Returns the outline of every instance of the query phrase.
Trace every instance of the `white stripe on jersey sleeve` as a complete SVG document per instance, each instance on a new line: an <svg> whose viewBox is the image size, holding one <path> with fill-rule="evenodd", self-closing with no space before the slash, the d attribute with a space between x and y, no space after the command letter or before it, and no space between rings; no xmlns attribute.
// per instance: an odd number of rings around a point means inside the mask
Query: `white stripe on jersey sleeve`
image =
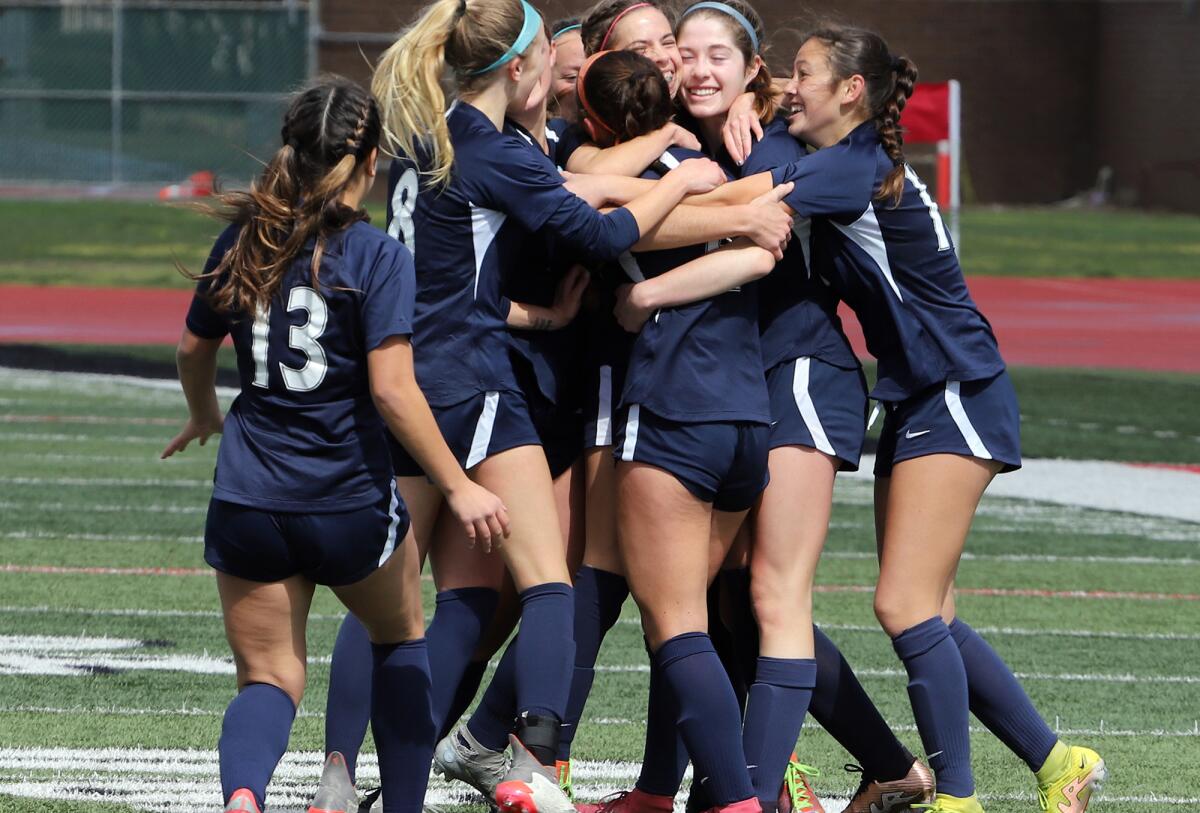
<svg viewBox="0 0 1200 813"><path fill-rule="evenodd" d="M480 273L486 253L507 217L506 213L479 207L471 202L470 207L474 251L475 269L473 292L473 298L477 299Z"/></svg>
<svg viewBox="0 0 1200 813"><path fill-rule="evenodd" d="M880 269L898 299L903 301L903 297L893 277L884 240L875 210L873 201L858 220L848 226L844 226L831 219L833 225L867 253Z"/></svg>

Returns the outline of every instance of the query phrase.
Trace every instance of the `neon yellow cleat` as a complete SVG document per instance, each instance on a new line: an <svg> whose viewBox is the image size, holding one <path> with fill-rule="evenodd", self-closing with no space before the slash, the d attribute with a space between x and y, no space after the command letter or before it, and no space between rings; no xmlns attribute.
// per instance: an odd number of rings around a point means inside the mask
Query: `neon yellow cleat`
<svg viewBox="0 0 1200 813"><path fill-rule="evenodd" d="M926 804L914 804L910 807L914 810L926 810L930 813L983 813L983 809L975 793L965 798L951 796L947 794L937 793L932 803Z"/></svg>
<svg viewBox="0 0 1200 813"><path fill-rule="evenodd" d="M570 800L574 801L573 786L571 776L571 760L557 760L555 766L559 786Z"/></svg>
<svg viewBox="0 0 1200 813"><path fill-rule="evenodd" d="M1054 747L1042 768L1037 772L1039 801L1043 813L1084 813L1094 792L1099 791L1103 782L1107 777L1107 769L1102 758L1093 750L1077 746L1068 746L1060 741Z"/></svg>

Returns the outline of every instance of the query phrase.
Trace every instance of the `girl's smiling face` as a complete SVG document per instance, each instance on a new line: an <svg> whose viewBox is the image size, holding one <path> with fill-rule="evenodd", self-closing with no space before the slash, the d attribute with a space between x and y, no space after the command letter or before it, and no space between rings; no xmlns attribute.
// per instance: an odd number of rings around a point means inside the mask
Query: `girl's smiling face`
<svg viewBox="0 0 1200 813"><path fill-rule="evenodd" d="M674 32L668 20L661 10L649 6L627 13L617 21L606 47L615 50L629 50L647 57L659 67L668 83L672 96L676 96L682 81L682 63Z"/></svg>
<svg viewBox="0 0 1200 813"><path fill-rule="evenodd" d="M703 10L687 16L680 27L678 46L683 66L681 80L683 101L691 115L700 121L725 116L733 103L746 89L749 83L761 68L761 58L756 55L749 65L735 42L726 21Z"/></svg>

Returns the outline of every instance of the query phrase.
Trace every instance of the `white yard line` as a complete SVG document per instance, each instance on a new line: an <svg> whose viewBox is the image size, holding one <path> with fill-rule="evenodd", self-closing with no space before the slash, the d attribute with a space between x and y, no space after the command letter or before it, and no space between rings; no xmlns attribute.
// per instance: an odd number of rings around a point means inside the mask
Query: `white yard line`
<svg viewBox="0 0 1200 813"><path fill-rule="evenodd" d="M986 491L990 496L1036 500L1066 505L1200 522L1200 473L1103 461L1028 459L1019 471L997 476ZM859 471L844 476L851 480L873 480L874 455L863 458Z"/></svg>

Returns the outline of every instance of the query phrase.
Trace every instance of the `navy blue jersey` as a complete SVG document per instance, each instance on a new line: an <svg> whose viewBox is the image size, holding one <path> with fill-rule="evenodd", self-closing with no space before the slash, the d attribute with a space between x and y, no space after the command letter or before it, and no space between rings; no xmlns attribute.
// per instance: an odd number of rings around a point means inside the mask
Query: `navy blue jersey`
<svg viewBox="0 0 1200 813"><path fill-rule="evenodd" d="M389 177L388 231L414 251L417 285L413 340L417 379L431 404L446 407L487 391L519 391L508 356L510 344L506 327L508 302L500 292L505 269L522 269L531 234L543 230L595 258L613 258L638 241L639 231L633 216L622 207L604 216L566 189L550 162L518 137L500 132L478 109L458 101L446 116L455 153L453 174L445 188L420 184L417 166L407 159L393 161Z"/></svg>
<svg viewBox="0 0 1200 813"><path fill-rule="evenodd" d="M557 330L511 330L511 340L514 351L531 370L540 392L554 404L567 404L578 388L572 385L572 374L580 349L579 329L576 322ZM559 282L574 264L575 254L544 229L530 237L520 266L505 268L501 294L508 300L542 306L553 305ZM505 132L522 139L537 156L553 165L557 136L550 127L545 128L549 154L543 153L540 146L528 131L516 122L506 121Z"/></svg>
<svg viewBox="0 0 1200 813"><path fill-rule="evenodd" d="M547 123L548 135L553 132L554 136L551 140L551 156L558 168L565 168L572 154L581 146L592 143L590 139L582 126L570 122L563 118L552 118Z"/></svg>
<svg viewBox="0 0 1200 813"><path fill-rule="evenodd" d="M756 285L750 284L689 305L661 309L647 321L633 343L621 405L641 404L658 416L683 423L719 421L748 421L769 423L769 401L762 364L757 317ZM622 255L621 264L632 280L652 278L704 255L714 244ZM672 146L659 162L669 168L700 153ZM652 167L642 177L656 179L662 176Z"/></svg>
<svg viewBox="0 0 1200 813"><path fill-rule="evenodd" d="M899 401L945 380L970 381L992 377L1005 369L992 329L971 299L949 235L936 205L916 173L906 165L903 195L898 207L874 197L893 165L880 144L874 124L867 121L838 143L773 172L774 183L795 182L795 188L785 201L801 216L813 218L813 266L830 273L830 282L860 319L869 351L879 360L878 377L872 396L885 401Z"/></svg>
<svg viewBox="0 0 1200 813"><path fill-rule="evenodd" d="M759 282L759 319L764 367L770 369L783 362L802 357L815 357L834 365L851 369L859 366L837 314L837 298L826 281L822 280L821 269L811 266L811 223L807 218L797 217L793 228L794 236L772 273ZM736 168L725 155L724 167L739 177L745 177L803 160L807 153L804 145L788 134L786 119L777 118L764 127L764 137L757 141L742 166Z"/></svg>
<svg viewBox="0 0 1200 813"><path fill-rule="evenodd" d="M358 222L329 237L320 263L319 286L314 289L310 274L313 242L294 260L265 316L218 313L204 297L211 280L201 280L187 316L187 329L202 338L217 339L231 333L236 351L241 389L226 418L216 466L214 498L273 511L322 513L353 510L388 498L393 474L385 440L386 426L375 409L368 384L367 353L391 336L411 335L415 292L414 264L408 251L367 223ZM235 240L240 227L227 227L216 243L204 270L212 271Z"/></svg>

